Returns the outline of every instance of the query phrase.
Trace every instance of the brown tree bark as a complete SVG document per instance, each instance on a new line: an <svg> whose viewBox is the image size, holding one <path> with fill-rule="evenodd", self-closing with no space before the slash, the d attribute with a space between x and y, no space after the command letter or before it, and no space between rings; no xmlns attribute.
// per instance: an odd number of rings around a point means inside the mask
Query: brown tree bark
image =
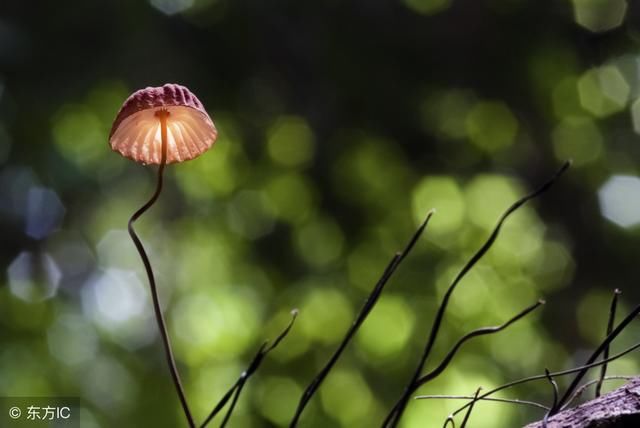
<svg viewBox="0 0 640 428"><path fill-rule="evenodd" d="M630 380L627 384L600 397L559 413L548 419L547 428L640 428L640 377ZM528 425L524 428L543 428L543 422L539 421Z"/></svg>

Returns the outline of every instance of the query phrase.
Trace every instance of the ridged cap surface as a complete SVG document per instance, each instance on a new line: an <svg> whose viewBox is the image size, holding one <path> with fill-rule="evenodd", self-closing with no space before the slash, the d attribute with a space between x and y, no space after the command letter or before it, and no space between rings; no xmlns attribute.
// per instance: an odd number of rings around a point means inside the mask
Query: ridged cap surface
<svg viewBox="0 0 640 428"><path fill-rule="evenodd" d="M185 87L177 84L166 84L160 87L149 87L136 91L124 102L113 123L109 138L111 148L126 157L142 164L157 164L161 162L162 148L160 128L160 120L156 115L157 111L163 109L168 110L167 127L167 164L193 159L209 149L215 143L217 131L213 122L205 110L203 105L195 95Z"/></svg>

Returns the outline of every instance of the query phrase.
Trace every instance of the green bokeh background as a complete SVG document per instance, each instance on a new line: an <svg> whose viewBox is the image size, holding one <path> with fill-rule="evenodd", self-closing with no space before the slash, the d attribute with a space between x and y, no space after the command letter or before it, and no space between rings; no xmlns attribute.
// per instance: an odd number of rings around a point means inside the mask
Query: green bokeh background
<svg viewBox="0 0 640 428"><path fill-rule="evenodd" d="M430 368L462 334L480 326L497 324L544 296L548 305L499 335L482 337L465 346L445 374L419 391L425 394L469 394L520 377L578 365L603 336L612 289L622 288L621 312L640 301L636 285L640 214L640 136L640 7L624 0L454 0L254 1L209 0L73 1L60 2L3 2L0 9L0 396L79 396L83 402L82 427L176 427L184 422L160 346L143 268L125 229L128 218L153 192L154 171L118 156L106 145L111 124L123 100L136 89L171 82L185 84L201 99L220 131L214 148L196 160L166 168L166 187L157 205L139 221L138 229L155 268L177 358L193 411L200 422L244 368L264 339L273 339L286 324L292 307L301 310L296 326L246 386L230 427L284 426L290 420L301 393L338 344L389 259L404 244L430 208L438 209L427 232L387 287L379 303L307 409L302 427L370 427L379 424L412 373L440 299L458 270L487 237L503 209L551 175L567 157L575 166L551 191L513 215L495 246L454 293ZM484 402L475 409L471 427L519 426L542 417L540 411ZM440 426L457 403L437 401L411 401L402 427ZM550 387L542 381L501 395L550 402ZM611 365L611 374L638 374L638 356L632 355ZM631 344L639 329L632 325L613 348Z"/></svg>

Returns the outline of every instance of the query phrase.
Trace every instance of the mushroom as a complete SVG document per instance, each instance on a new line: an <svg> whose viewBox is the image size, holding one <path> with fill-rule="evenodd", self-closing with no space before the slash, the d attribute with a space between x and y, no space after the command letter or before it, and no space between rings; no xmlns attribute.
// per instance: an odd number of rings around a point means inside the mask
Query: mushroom
<svg viewBox="0 0 640 428"><path fill-rule="evenodd" d="M189 408L176 365L159 300L154 274L147 254L133 227L133 223L155 203L162 190L164 168L166 164L186 161L201 155L213 145L217 136L217 130L198 98L185 87L177 84L166 84L161 87L149 87L135 92L124 102L113 123L109 138L109 144L113 150L134 161L143 164L159 164L156 189L151 198L133 214L128 223L128 231L141 257L148 277L156 320L161 333L164 349L174 384L190 428L196 426Z"/></svg>
<svg viewBox="0 0 640 428"><path fill-rule="evenodd" d="M167 84L161 87L149 87L135 92L127 99L118 113L112 127L108 142L113 150L130 159L143 164L157 164L161 165L193 159L203 153L213 145L217 136L217 130L198 98L185 87L177 84Z"/></svg>

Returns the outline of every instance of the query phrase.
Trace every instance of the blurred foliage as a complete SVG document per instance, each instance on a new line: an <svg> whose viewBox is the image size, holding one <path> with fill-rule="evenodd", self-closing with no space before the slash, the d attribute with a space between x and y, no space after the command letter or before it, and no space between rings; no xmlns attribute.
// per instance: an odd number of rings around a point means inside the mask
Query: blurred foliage
<svg viewBox="0 0 640 428"><path fill-rule="evenodd" d="M304 427L369 427L378 425L411 375L442 293L466 260L482 244L504 208L548 177L566 157L575 159L574 167L552 191L515 214L486 258L469 274L453 297L433 358L441 357L460 336L473 328L500 323L544 295L548 302L543 309L496 336L481 338L466 345L445 374L419 391L425 394L468 394L519 377L577 365L604 334L609 299L615 286L623 290L621 311L640 301L634 282L640 223L639 137L640 127L640 7L624 0L516 0L290 1L171 0L71 2L4 2L0 7L0 376L0 396L80 396L83 404L82 428L121 426L181 426L183 418L158 340L144 270L125 229L127 219L152 193L155 172L113 154L106 143L112 120L127 95L137 89L173 81L188 86L204 103L221 133L213 149L194 161L168 167L165 191L154 209L138 223L156 272L176 354L193 411L201 421L244 368L264 339L273 339L286 324L292 307L301 308L298 324L248 383L230 424L236 427L284 426L291 417L302 391L332 352L386 264L432 207L438 209L431 225L305 413ZM474 409L473 427L515 426L542 417L534 410L484 402ZM402 427L440 424L459 402L418 401L410 403ZM549 401L549 388L544 383L517 388L504 396ZM638 357L632 355L612 366L609 373L638 374ZM640 328L633 325L614 348L630 342Z"/></svg>

